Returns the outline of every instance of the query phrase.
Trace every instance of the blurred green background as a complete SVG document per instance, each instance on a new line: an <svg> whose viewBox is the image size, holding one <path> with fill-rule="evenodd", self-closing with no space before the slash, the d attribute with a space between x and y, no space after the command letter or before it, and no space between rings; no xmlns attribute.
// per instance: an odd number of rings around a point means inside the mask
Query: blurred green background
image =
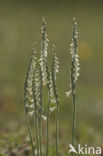
<svg viewBox="0 0 103 156"><path fill-rule="evenodd" d="M34 41L37 41L38 45L38 53L40 53L41 20L42 16L46 17L47 25L47 30L49 41L49 46L48 50L49 56L49 63L51 59L52 44L55 44L57 48L57 55L60 61L60 71L58 75L58 89L61 102L60 111L61 116L60 119L61 135L61 139L65 138L68 143L71 141L72 108L72 99L67 99L65 96L65 92L69 90L69 75L70 61L71 57L69 51L69 46L71 42L72 34L72 19L74 16L77 18L79 35L79 52L81 68L79 81L77 87L77 126L78 138L79 142L85 143L96 144L102 144L103 138L103 70L103 0L68 0L64 1L60 0L53 1L34 1L28 0L15 1L0 0L0 127L1 131L8 127L13 129L22 123L25 125L24 111L23 100L23 90L26 70L28 65L29 58L31 54L31 48Z"/></svg>

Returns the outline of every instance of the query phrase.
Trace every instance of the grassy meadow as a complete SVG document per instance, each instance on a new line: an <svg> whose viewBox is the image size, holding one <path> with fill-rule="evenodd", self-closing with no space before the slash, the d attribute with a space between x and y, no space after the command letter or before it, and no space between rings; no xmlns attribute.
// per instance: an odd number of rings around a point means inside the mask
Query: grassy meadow
<svg viewBox="0 0 103 156"><path fill-rule="evenodd" d="M69 89L70 66L71 60L70 50L69 52L72 36L72 18L76 17L78 25L79 38L78 43L79 47L78 48L80 63L80 77L76 87L77 97L77 129L76 127L77 135L77 142L83 145L102 146L103 144L103 70L103 4L102 0L82 0L48 1L31 1L23 0L19 1L13 0L6 1L0 0L0 156L31 156L31 147L26 126L25 119L23 98L24 92L24 84L26 71L28 66L28 62L31 55L32 44L36 41L37 45L38 57L40 53L41 25L41 19L43 15L47 23L47 32L49 41L48 52L48 61L51 68L52 50L52 44L56 45L57 58L59 58L60 66L59 72L57 75L57 84L60 101L60 136L59 138L60 142L59 146L60 150L60 156L68 156L69 144L71 143L72 123L72 115L73 109L72 102L72 98L67 98L65 94ZM51 114L50 142L51 148L50 156L55 156L55 129L54 120L55 114ZM46 145L46 139L45 135L46 127L45 122L43 122L43 148L45 151ZM46 97L47 97L45 89L44 96L45 107L47 104ZM31 126L33 122L31 121Z"/></svg>

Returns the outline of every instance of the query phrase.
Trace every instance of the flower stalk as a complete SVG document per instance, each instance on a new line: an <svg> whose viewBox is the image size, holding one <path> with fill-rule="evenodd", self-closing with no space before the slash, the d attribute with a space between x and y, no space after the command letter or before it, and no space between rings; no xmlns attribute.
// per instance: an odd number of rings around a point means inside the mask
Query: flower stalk
<svg viewBox="0 0 103 156"><path fill-rule="evenodd" d="M51 88L50 77L49 68L47 62L46 63L46 67L47 75L47 79L48 83L47 81L48 95L48 102L47 115L47 148L46 152L47 156L49 156L49 120L50 110L51 96L50 97L51 93L50 95Z"/></svg>
<svg viewBox="0 0 103 156"><path fill-rule="evenodd" d="M52 82L53 86L54 96L56 103L56 156L60 155L59 154L58 147L59 142L58 144L59 136L59 105L60 103L57 90L56 81L56 74L58 71L59 66L57 65L59 64L58 59L56 56L56 48L53 44L53 52L52 56L53 54L52 67Z"/></svg>
<svg viewBox="0 0 103 156"><path fill-rule="evenodd" d="M37 96L38 100L38 105L37 103L38 107L38 126L39 140L39 144L40 156L42 156L42 110L43 112L42 103L43 105L42 100L43 102L42 97L42 82L43 84L42 79L42 74L40 62L38 64L37 81L37 94L38 98Z"/></svg>
<svg viewBox="0 0 103 156"><path fill-rule="evenodd" d="M71 90L66 93L67 97L69 97L72 93L73 108L73 116L72 131L72 145L74 145L74 143L76 136L76 131L75 133L76 129L76 85L79 75L79 69L80 71L79 63L78 48L78 34L77 27L77 23L75 18L73 18L73 27L72 40L72 44L69 46L71 46L70 51L72 56L71 69L70 85Z"/></svg>
<svg viewBox="0 0 103 156"><path fill-rule="evenodd" d="M36 68L34 70L33 85L33 91L34 105L34 120L35 124L34 122L35 127L36 133L35 132L36 137L37 151L37 156L39 156L39 138L38 129L39 131L38 126L38 104L37 91L37 86L38 88L37 83L37 65L36 63Z"/></svg>
<svg viewBox="0 0 103 156"><path fill-rule="evenodd" d="M46 85L47 83L47 73L46 69L47 55L48 54L47 51L48 45L48 41L49 41L47 37L46 26L46 22L44 16L42 19L42 24L41 31L42 29L41 40L41 59L40 57L41 65L42 77L43 81L42 79L43 85Z"/></svg>
<svg viewBox="0 0 103 156"><path fill-rule="evenodd" d="M30 61L27 72L26 76L26 80L24 86L24 101L25 115L27 127L31 143L32 147L32 152L33 156L35 156L35 151L33 143L33 138L31 132L30 123L29 125L29 120L28 116L33 113L34 113L34 106L33 91L33 80L34 72L36 65L36 61L35 52L36 44L33 44L32 50L32 54L30 60Z"/></svg>

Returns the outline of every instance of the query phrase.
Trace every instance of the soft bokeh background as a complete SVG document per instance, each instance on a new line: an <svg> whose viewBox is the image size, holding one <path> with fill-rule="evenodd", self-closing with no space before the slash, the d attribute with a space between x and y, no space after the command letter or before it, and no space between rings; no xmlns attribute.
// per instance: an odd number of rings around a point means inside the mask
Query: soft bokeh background
<svg viewBox="0 0 103 156"><path fill-rule="evenodd" d="M58 0L54 1L39 1L23 0L19 1L4 0L0 0L0 129L2 132L9 129L17 132L16 129L21 126L26 127L25 123L23 101L23 87L25 78L25 74L27 67L29 58L31 54L31 48L34 41L38 41L38 53L40 53L41 18L44 16L47 22L47 28L48 36L50 43L48 50L49 56L49 63L51 59L52 44L55 44L57 48L57 54L59 58L60 62L60 72L58 75L58 86L59 94L61 102L60 111L61 116L60 119L61 135L61 139L65 144L71 142L71 135L72 113L72 100L65 97L65 93L69 88L69 77L70 59L69 46L71 42L72 32L72 19L74 16L77 18L79 35L79 52L81 68L80 72L80 76L77 88L77 122L78 142L85 144L101 145L103 142L103 74L103 0L70 0L62 1Z"/></svg>

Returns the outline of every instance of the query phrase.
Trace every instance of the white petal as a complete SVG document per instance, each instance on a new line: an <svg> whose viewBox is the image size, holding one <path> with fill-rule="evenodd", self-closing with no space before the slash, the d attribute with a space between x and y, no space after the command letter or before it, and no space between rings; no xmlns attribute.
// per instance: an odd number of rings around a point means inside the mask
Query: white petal
<svg viewBox="0 0 103 156"><path fill-rule="evenodd" d="M42 114L42 118L45 122L47 119L47 117L43 115Z"/></svg>
<svg viewBox="0 0 103 156"><path fill-rule="evenodd" d="M50 112L53 112L56 108L57 107L53 107L49 108Z"/></svg>
<svg viewBox="0 0 103 156"><path fill-rule="evenodd" d="M65 93L67 97L71 97L70 96L72 92L71 90Z"/></svg>
<svg viewBox="0 0 103 156"><path fill-rule="evenodd" d="M31 118L33 116L34 112L35 111L32 111L28 113L30 116Z"/></svg>

